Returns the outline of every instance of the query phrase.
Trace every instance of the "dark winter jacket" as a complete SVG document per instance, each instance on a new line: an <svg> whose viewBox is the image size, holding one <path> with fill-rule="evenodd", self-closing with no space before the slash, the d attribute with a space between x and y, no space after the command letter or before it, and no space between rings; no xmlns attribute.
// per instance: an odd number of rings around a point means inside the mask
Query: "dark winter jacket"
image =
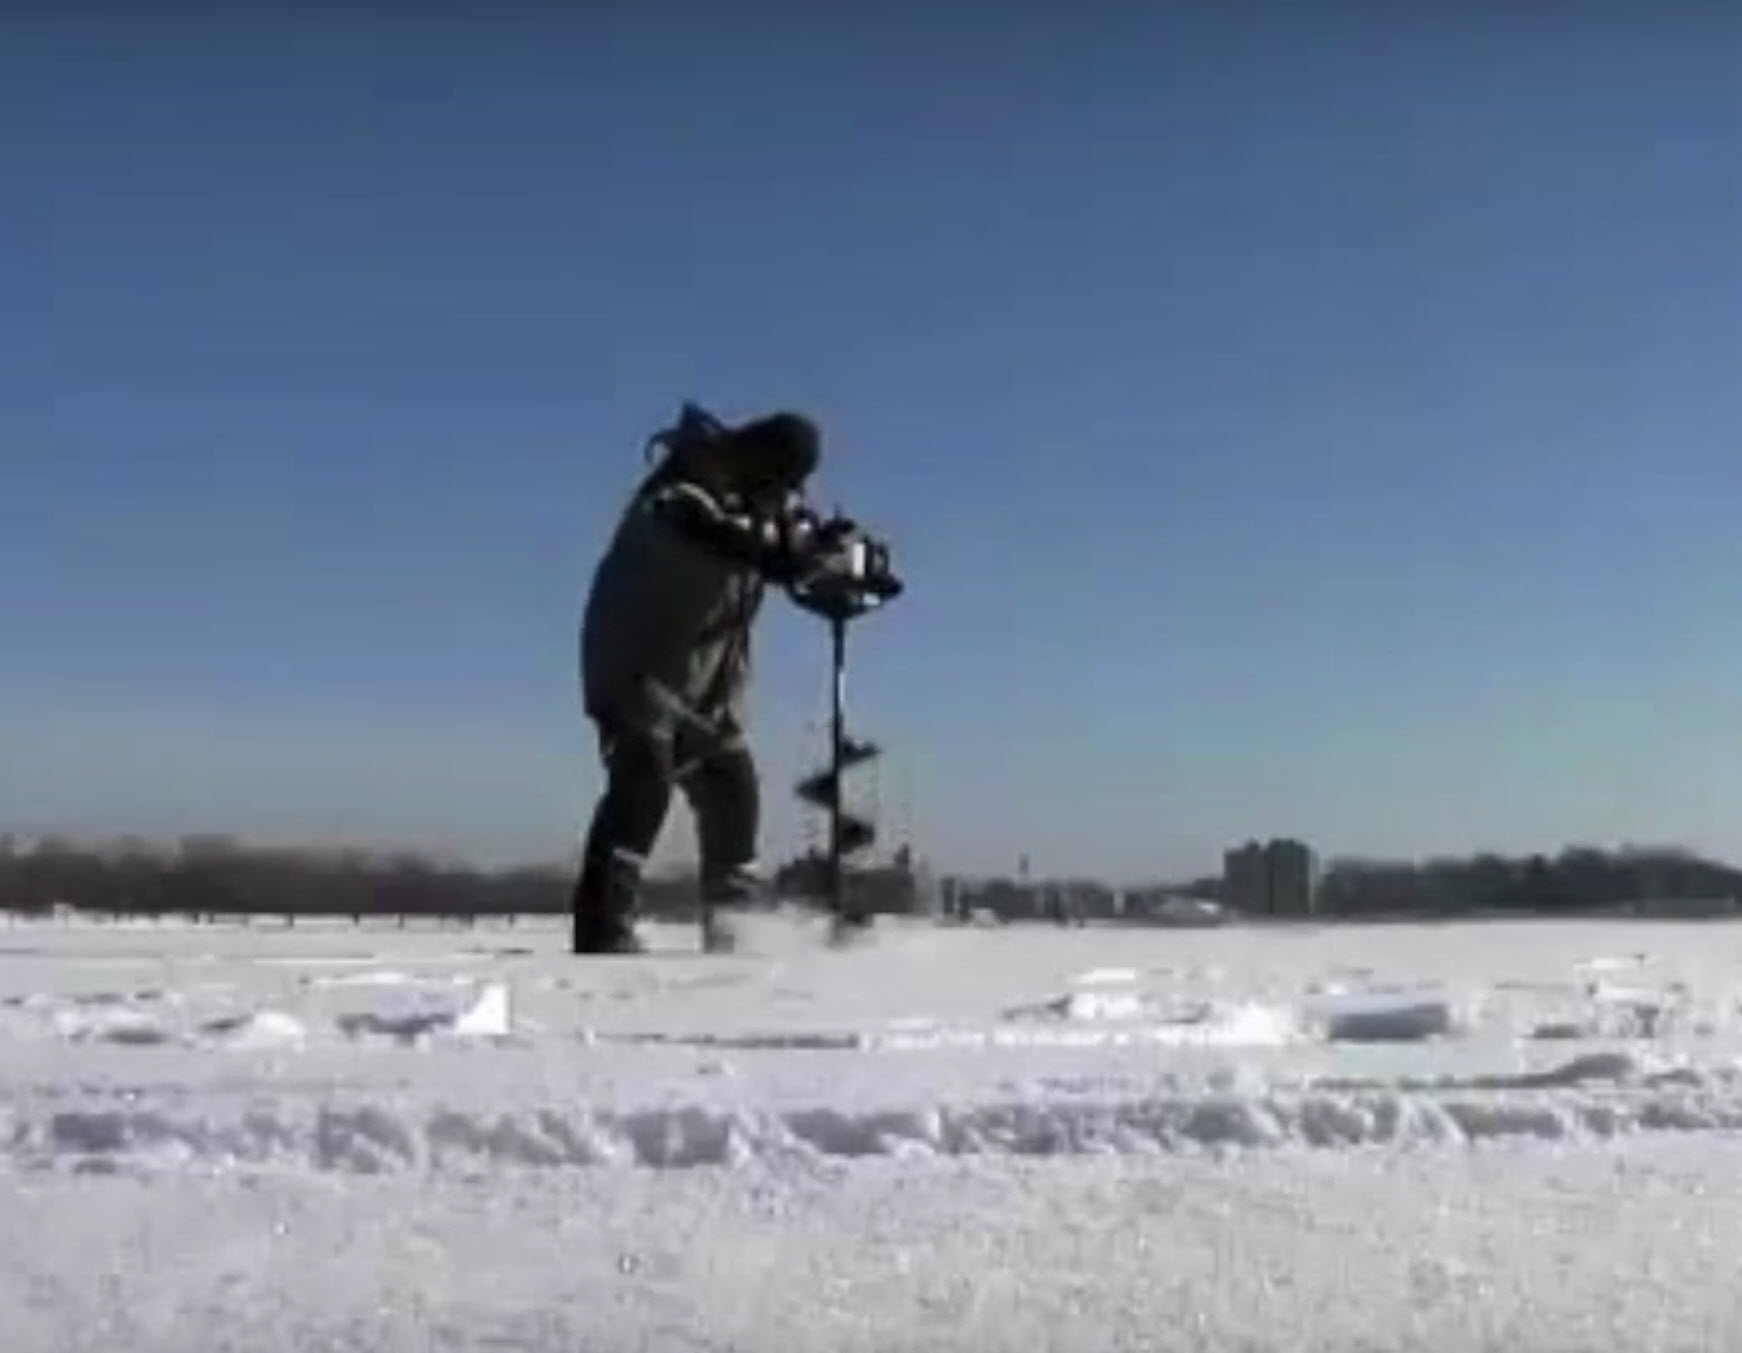
<svg viewBox="0 0 1742 1353"><path fill-rule="evenodd" d="M752 631L768 581L789 582L814 528L814 518L797 504L776 515L755 512L737 500L680 478L645 491L630 504L594 577L582 627L581 660L585 705L591 717L645 728L711 730L727 737L744 726Z"/></svg>

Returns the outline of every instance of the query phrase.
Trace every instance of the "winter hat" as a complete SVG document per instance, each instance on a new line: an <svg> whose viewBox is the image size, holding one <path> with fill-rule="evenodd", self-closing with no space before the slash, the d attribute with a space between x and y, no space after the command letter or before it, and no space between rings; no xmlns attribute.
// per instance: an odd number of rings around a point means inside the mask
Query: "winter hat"
<svg viewBox="0 0 1742 1353"><path fill-rule="evenodd" d="M782 411L740 425L731 434L732 448L757 466L760 476L790 487L800 486L814 473L820 461L821 437L819 427L810 419L796 412Z"/></svg>

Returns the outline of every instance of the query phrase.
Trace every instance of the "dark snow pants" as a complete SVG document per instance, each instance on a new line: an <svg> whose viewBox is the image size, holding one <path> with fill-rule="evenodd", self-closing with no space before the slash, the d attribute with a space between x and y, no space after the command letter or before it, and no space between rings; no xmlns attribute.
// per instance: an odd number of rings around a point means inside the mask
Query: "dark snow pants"
<svg viewBox="0 0 1742 1353"><path fill-rule="evenodd" d="M593 925L610 929L627 923L634 909L641 870L667 820L674 789L682 790L696 817L703 881L754 864L760 813L759 784L754 762L742 733L732 725L717 730L686 723L647 725L596 719L608 782L592 820L574 900L577 933Z"/></svg>

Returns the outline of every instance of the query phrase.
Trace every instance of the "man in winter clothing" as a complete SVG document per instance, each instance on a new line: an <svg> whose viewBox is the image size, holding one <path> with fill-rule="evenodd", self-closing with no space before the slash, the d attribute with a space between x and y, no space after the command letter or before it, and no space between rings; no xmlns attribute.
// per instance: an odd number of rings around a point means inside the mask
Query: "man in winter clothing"
<svg viewBox="0 0 1742 1353"><path fill-rule="evenodd" d="M756 770L744 735L751 632L768 583L791 584L833 543L800 495L820 458L820 434L810 419L783 412L730 429L691 406L675 429L661 436L666 456L633 495L594 577L582 627L581 662L586 711L597 727L608 784L594 814L573 899L573 948L576 953L637 953L634 922L642 871L667 816L674 787L682 789L696 816L700 849L706 942L722 948L731 938L713 911L753 897L760 803Z"/></svg>

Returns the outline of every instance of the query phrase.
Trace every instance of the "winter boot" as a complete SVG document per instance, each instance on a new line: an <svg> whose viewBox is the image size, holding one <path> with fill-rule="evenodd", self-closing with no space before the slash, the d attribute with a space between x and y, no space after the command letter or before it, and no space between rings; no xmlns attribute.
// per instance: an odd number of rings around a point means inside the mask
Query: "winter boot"
<svg viewBox="0 0 1742 1353"><path fill-rule="evenodd" d="M614 850L600 860L601 851L590 851L575 889L572 907L572 952L577 955L631 955L646 952L635 928L643 861L627 851Z"/></svg>
<svg viewBox="0 0 1742 1353"><path fill-rule="evenodd" d="M741 940L742 926L736 923L731 913L745 910L763 900L764 886L752 863L729 866L704 868L701 882L702 904L702 943L705 950L712 953L732 952Z"/></svg>
<svg viewBox="0 0 1742 1353"><path fill-rule="evenodd" d="M847 911L830 919L829 942L832 947L842 948L851 947L868 940L872 934L873 918L870 914L856 911Z"/></svg>

